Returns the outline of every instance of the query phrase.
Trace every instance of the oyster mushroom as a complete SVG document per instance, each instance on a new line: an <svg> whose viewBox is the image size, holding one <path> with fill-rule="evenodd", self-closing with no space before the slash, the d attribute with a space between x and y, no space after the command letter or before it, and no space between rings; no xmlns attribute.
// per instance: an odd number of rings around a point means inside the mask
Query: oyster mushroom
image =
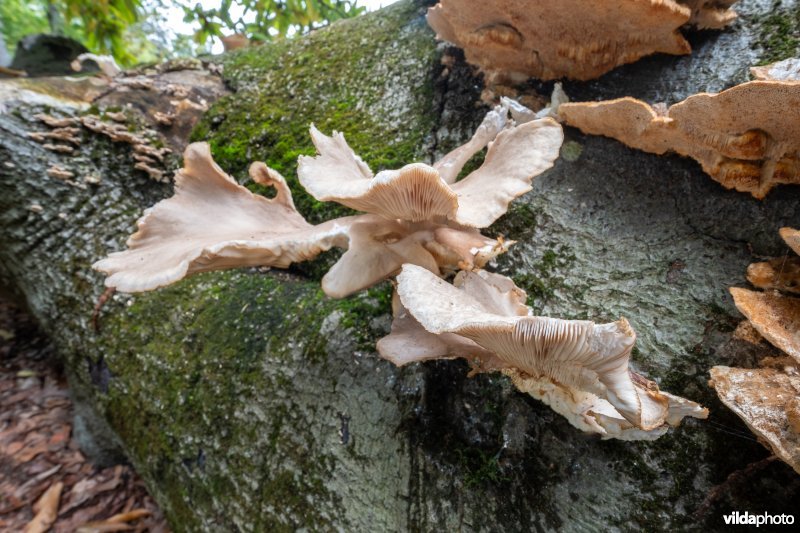
<svg viewBox="0 0 800 533"><path fill-rule="evenodd" d="M629 370L628 365L636 335L625 319L607 324L532 316L524 303L526 294L505 277L480 271L458 273L454 286L415 265L405 265L398 277L398 294L402 306L396 305L397 316L391 334L378 342L379 354L397 364L436 358L462 357L471 362L475 371L499 370L510 377L518 388L549 404L578 428L610 438L636 439L655 438L686 416L704 418L708 412L695 403L659 391L656 384Z"/></svg>
<svg viewBox="0 0 800 533"><path fill-rule="evenodd" d="M299 159L298 173L301 183L319 200L336 202L369 213L343 218L312 226L296 211L284 178L259 162L250 167L253 180L274 186L279 191L274 201L258 196L237 184L214 163L206 144L190 145L185 154L185 168L178 173L175 196L156 205L139 221L139 232L128 241L129 248L93 265L109 275L105 284L124 292L146 291L169 284L195 272L254 265L287 267L290 263L307 260L334 246L348 250L323 279L323 288L329 296L342 297L372 285L397 273L403 263L419 264L438 275L464 268L478 268L512 244L482 236L476 228L486 227L504 213L512 199L530 190L533 177L553 165L564 137L559 125L550 118L515 125L507 105L491 110L473 139L432 166L419 163L373 175L367 166L351 150L340 133L327 137L311 126L311 136L320 154ZM484 164L461 181L455 179L467 160L489 144Z"/></svg>
<svg viewBox="0 0 800 533"><path fill-rule="evenodd" d="M736 86L717 94L703 93L691 96L685 100L666 109L628 97L615 100L598 102L568 103L559 106L559 116L568 124L586 133L611 137L631 147L657 154L673 151L696 159L707 174L727 188L749 193L761 200L777 184L800 184L800 83L781 81L753 81Z"/></svg>
<svg viewBox="0 0 800 533"><path fill-rule="evenodd" d="M249 171L256 182L275 187L276 195L273 200L256 195L238 184L215 164L206 143L195 143L188 146L184 154L184 166L175 176L175 196L147 210L138 223L139 230L127 240L128 250L114 253L92 265L96 269L107 273L106 286L125 292L142 292L168 285L193 273L245 266L268 265L285 268L293 262L307 260L337 244L345 244L350 218L339 219L317 226L309 225L296 210L288 186L278 173L257 162Z"/></svg>
<svg viewBox="0 0 800 533"><path fill-rule="evenodd" d="M689 21L692 14L691 9L672 0L621 0L612 2L600 0L545 0L534 2L515 0L497 0L477 2L470 0L441 0L439 4L428 10L427 20L439 38L453 43L465 50L466 59L490 74L490 78L521 81L529 77L548 80L566 77L579 80L593 79L617 67L654 53L689 54L692 48L677 29Z"/></svg>

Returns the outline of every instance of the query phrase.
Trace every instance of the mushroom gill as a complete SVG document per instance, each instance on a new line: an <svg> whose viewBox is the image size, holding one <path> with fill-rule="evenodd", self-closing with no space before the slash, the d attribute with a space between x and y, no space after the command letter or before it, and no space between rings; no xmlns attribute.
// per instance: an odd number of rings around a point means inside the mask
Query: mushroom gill
<svg viewBox="0 0 800 533"><path fill-rule="evenodd" d="M401 314L391 334L379 342L378 349L383 357L396 362L445 357L462 357L471 362L475 371L500 370L510 376L519 388L550 404L580 429L602 434L608 438L654 438L663 433L667 425L675 425L685 416L705 417L707 412L695 403L660 393L656 384L629 370L630 353L635 341L635 334L625 319L606 324L531 316L528 308L522 304L526 295L507 278L481 271L459 273L453 286L421 267L405 264L398 278L398 293L402 306L413 319ZM416 357L403 357L403 342L415 343L414 339L427 339L423 346L436 346L436 350L415 350ZM435 335L439 342L434 343L429 335Z"/></svg>

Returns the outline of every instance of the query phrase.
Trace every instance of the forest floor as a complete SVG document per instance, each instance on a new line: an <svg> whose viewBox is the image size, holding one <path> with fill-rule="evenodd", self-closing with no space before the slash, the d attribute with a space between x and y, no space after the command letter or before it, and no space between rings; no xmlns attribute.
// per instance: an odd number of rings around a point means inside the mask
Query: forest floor
<svg viewBox="0 0 800 533"><path fill-rule="evenodd" d="M66 381L58 365L54 349L29 316L5 300L0 299L0 530L35 532L81 532L138 531L163 532L169 531L163 516L141 480L129 465L118 465L105 468L97 468L85 458L72 435L72 406Z"/></svg>

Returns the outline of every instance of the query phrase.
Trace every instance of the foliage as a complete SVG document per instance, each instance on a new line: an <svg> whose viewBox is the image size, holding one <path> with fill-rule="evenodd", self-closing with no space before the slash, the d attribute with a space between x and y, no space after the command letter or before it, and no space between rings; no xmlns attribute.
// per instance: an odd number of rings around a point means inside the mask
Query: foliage
<svg viewBox="0 0 800 533"><path fill-rule="evenodd" d="M184 7L186 22L198 21L201 29L195 34L196 43L205 44L213 36L221 37L225 31L244 35L253 40L266 41L277 35L284 36L293 31L303 32L336 20L355 16L364 12L365 8L356 6L356 0L221 0L219 8L205 9L198 3L192 7ZM231 16L232 6L238 6L242 14L236 18Z"/></svg>
<svg viewBox="0 0 800 533"><path fill-rule="evenodd" d="M253 40L264 41L275 37L309 30L339 19L353 17L363 12L365 8L356 6L356 0L219 0L219 7L206 9L198 2L192 8L188 5L190 0L79 0L0 0L0 34L11 51L24 35L47 32L69 36L83 43L93 52L113 55L120 64L127 65L197 52L184 35L177 35L168 28L164 14L169 5L177 5L183 8L186 22L196 23L198 29L194 36L194 42L205 47L211 38L233 33L242 34Z"/></svg>

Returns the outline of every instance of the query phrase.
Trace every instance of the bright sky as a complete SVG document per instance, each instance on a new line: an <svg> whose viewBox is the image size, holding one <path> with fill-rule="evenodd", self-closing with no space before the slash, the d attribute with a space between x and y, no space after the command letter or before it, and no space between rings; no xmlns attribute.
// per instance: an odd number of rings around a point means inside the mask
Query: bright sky
<svg viewBox="0 0 800 533"><path fill-rule="evenodd" d="M183 22L183 10L179 7L174 7L169 9L167 16L167 21L170 29L179 34L193 34L193 29L191 25ZM366 7L368 11L373 11L393 3L398 0L358 0L358 5ZM206 8L213 8L219 6L219 0L199 0L199 3ZM212 53L221 53L223 49L221 42L216 38L212 47ZM240 11L235 4L231 10L234 20L240 16L236 11Z"/></svg>

